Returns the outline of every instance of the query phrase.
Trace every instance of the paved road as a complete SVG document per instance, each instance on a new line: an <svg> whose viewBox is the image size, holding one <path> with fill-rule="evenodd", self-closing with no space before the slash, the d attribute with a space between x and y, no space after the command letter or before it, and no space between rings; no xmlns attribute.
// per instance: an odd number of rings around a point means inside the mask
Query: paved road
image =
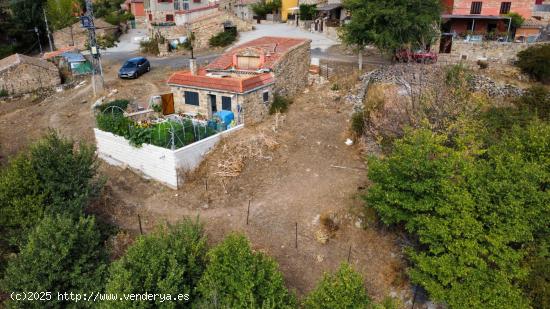
<svg viewBox="0 0 550 309"><path fill-rule="evenodd" d="M311 39L311 55L322 60L326 60L350 63L357 63L357 57L328 51L329 47L339 44L338 42L318 33L314 33L292 26L285 24L268 24L262 25L255 25L256 30L240 33L239 38L236 45L240 44L265 36L279 36ZM110 48L102 52L103 59L110 62L122 63L129 58L140 55L139 48L139 39L146 36L146 30L142 29L130 29L128 33L122 35L119 42L116 47ZM171 57L147 57L153 66L168 66L177 69L183 69L188 67L188 56L173 56ZM212 55L196 56L199 65L205 64L215 59L220 54L210 54ZM384 64L388 63L379 57L364 57L364 63L377 64Z"/></svg>

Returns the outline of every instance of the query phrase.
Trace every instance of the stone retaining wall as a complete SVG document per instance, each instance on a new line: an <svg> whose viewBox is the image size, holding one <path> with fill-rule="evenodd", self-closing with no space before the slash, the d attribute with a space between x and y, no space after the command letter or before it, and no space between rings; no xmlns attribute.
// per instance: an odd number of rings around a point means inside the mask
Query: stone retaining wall
<svg viewBox="0 0 550 309"><path fill-rule="evenodd" d="M18 65L17 65L0 72L0 90L4 90L8 92L9 95L17 95L31 92L47 88L51 88L60 84L61 81L58 69L52 63L46 63L52 66L48 69L30 64L23 63Z"/></svg>
<svg viewBox="0 0 550 309"><path fill-rule="evenodd" d="M452 44L452 50L451 54L440 54L441 60L452 62L466 61L475 62L481 59L487 59L489 62L505 64L510 64L517 60L517 53L535 44L540 44L538 43L534 43L530 44L526 43L510 43L486 42L466 42L459 40L454 40Z"/></svg>
<svg viewBox="0 0 550 309"><path fill-rule="evenodd" d="M275 87L274 91L284 96L292 96L302 91L306 87L308 74L310 66L310 50L311 40L308 40L303 43L287 51L273 69L275 76Z"/></svg>

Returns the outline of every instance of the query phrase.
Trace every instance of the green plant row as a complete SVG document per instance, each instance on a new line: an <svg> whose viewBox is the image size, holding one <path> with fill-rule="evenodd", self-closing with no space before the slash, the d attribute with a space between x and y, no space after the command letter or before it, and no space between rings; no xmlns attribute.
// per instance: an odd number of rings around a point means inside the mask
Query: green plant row
<svg viewBox="0 0 550 309"><path fill-rule="evenodd" d="M176 149L213 135L218 131L206 126L194 126L191 120L187 120L182 123L170 121L149 125L142 125L126 117L121 113L112 112L107 111L106 113L100 113L96 116L96 120L98 128L104 131L126 138L132 146L139 147L145 143L166 148L172 148Z"/></svg>

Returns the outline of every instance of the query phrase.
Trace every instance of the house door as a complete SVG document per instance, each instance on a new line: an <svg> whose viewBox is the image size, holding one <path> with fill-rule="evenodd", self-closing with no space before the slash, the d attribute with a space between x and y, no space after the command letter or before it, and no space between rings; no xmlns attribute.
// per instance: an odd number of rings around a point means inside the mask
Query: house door
<svg viewBox="0 0 550 309"><path fill-rule="evenodd" d="M163 115L164 115L174 114L175 111L174 106L174 102L173 93L166 93L168 94L163 94L161 95L162 105L162 111Z"/></svg>
<svg viewBox="0 0 550 309"><path fill-rule="evenodd" d="M213 113L217 112L216 97L215 95L209 94L209 99L211 107L211 112Z"/></svg>
<svg viewBox="0 0 550 309"><path fill-rule="evenodd" d="M441 36L440 41L439 53L451 53L452 49L452 42L453 38L452 34L448 35L449 34L445 34Z"/></svg>

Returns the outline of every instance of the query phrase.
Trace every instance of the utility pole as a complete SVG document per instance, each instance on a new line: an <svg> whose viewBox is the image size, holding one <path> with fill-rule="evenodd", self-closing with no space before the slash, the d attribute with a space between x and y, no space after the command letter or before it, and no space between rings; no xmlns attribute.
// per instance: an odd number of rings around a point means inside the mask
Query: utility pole
<svg viewBox="0 0 550 309"><path fill-rule="evenodd" d="M82 23L83 27L87 28L89 33L89 41L90 53L92 57L92 84L95 98L96 94L95 79L96 68L99 68L100 77L101 85L102 90L104 86L104 82L100 56L99 49L97 45L95 30L94 22L92 0L85 0L86 6L86 15L81 18Z"/></svg>
<svg viewBox="0 0 550 309"><path fill-rule="evenodd" d="M36 33L39 46L40 54L44 53L43 52L40 40L39 31L37 27L34 27L34 32ZM30 31L32 31L31 29Z"/></svg>
<svg viewBox="0 0 550 309"><path fill-rule="evenodd" d="M51 35L49 28L47 19L47 15L44 7L43 6L43 11L44 17L47 33L48 40L49 42L50 52L54 51L53 50L52 44Z"/></svg>

